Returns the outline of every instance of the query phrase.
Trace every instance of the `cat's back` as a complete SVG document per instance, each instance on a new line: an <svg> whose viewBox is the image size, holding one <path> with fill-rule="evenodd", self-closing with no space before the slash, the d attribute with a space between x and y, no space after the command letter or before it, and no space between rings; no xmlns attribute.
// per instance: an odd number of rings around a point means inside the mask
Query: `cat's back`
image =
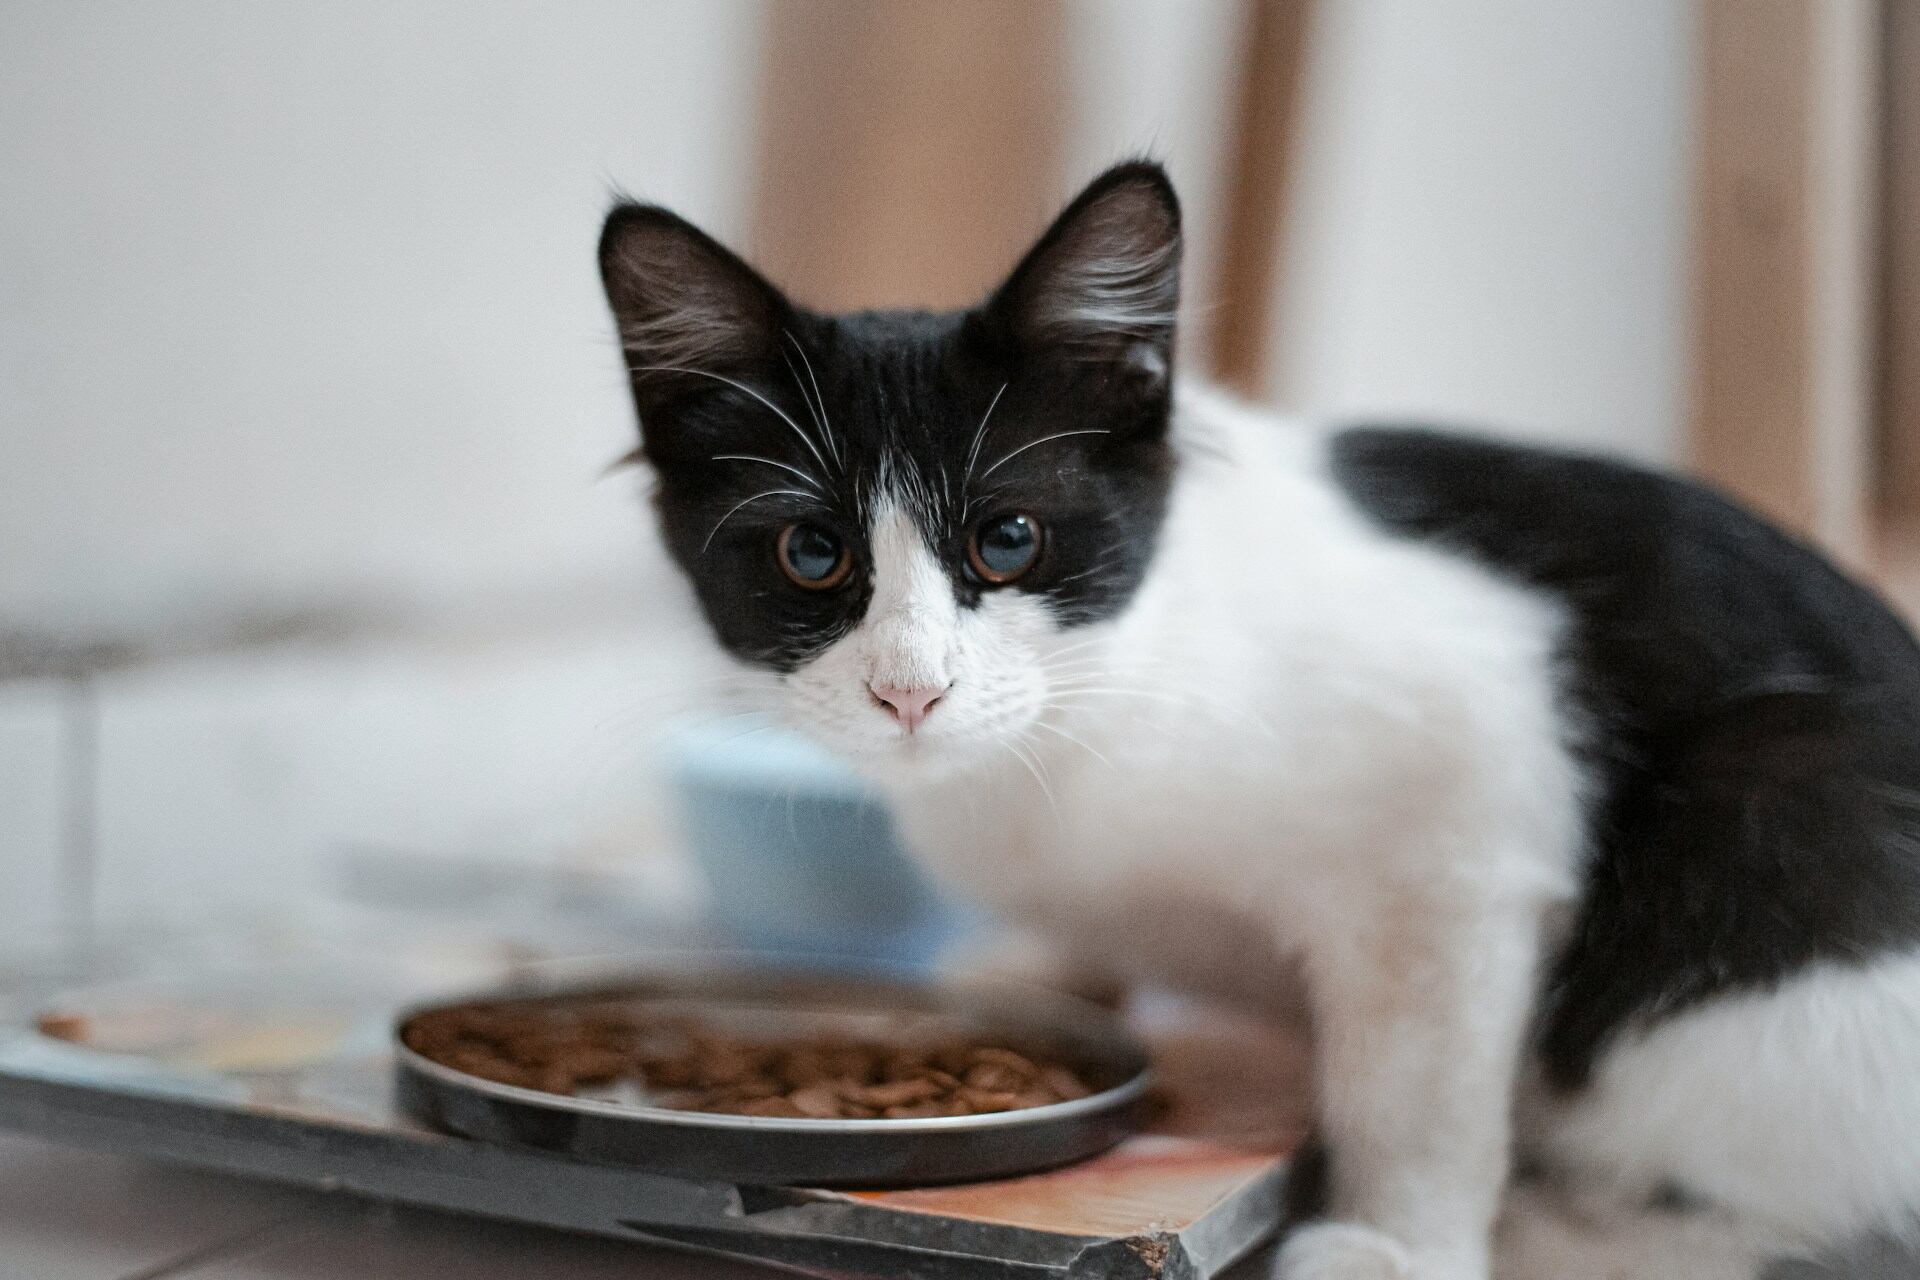
<svg viewBox="0 0 1920 1280"><path fill-rule="evenodd" d="M1880 600L1807 546L1703 485L1619 461L1413 427L1365 426L1339 431L1328 440L1329 469L1336 484L1371 521L1388 530L1456 550L1497 573L1559 598L1573 617L1579 659L1608 700L1644 724L1666 724L1708 711L1731 695L1815 686L1905 700L1920 700L1920 645Z"/></svg>
<svg viewBox="0 0 1920 1280"><path fill-rule="evenodd" d="M1327 457L1333 482L1381 529L1443 547L1557 600L1568 618L1561 665L1569 733L1578 736L1591 778L1589 887L1546 994L1542 1048L1552 1077L1578 1084L1623 1025L1696 1007L1719 993L1769 988L1822 962L1862 965L1920 948L1920 649L1889 607L1815 551L1706 487L1620 462L1408 428L1366 427L1331 436Z"/></svg>

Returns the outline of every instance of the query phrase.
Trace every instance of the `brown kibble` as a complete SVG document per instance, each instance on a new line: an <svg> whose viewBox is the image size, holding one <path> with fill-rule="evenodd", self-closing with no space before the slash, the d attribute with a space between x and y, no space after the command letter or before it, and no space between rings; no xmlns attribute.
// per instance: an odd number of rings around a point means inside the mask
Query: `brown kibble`
<svg viewBox="0 0 1920 1280"><path fill-rule="evenodd" d="M987 1113L1016 1109L1022 1105L1019 1094L1012 1091L983 1089L967 1086L960 1090L958 1097L976 1113Z"/></svg>
<svg viewBox="0 0 1920 1280"><path fill-rule="evenodd" d="M632 1056L608 1049L586 1046L569 1055L566 1064L578 1084L601 1084L613 1081L628 1073L632 1066Z"/></svg>
<svg viewBox="0 0 1920 1280"><path fill-rule="evenodd" d="M1045 1069L1041 1076L1042 1082L1056 1101L1071 1101L1086 1097L1090 1092L1079 1076L1063 1067L1053 1066Z"/></svg>
<svg viewBox="0 0 1920 1280"><path fill-rule="evenodd" d="M967 1088L997 1092L1015 1091L1027 1084L1032 1077L1012 1070L998 1063L984 1062L969 1068L964 1077L964 1083Z"/></svg>
<svg viewBox="0 0 1920 1280"><path fill-rule="evenodd" d="M827 1037L813 1040L757 1041L736 1037L682 1016L644 1018L615 1001L535 1001L473 1004L429 1011L413 1018L400 1033L406 1046L451 1068L492 1081L564 1095L629 1079L651 1091L658 1105L688 1110L767 1117L829 1119L914 1119L1008 1111L1087 1096L1091 1088L1073 1069L1056 1060L1027 1056L1003 1045L953 1041L909 1045ZM41 1021L42 1032L84 1037L85 1023L49 1013Z"/></svg>
<svg viewBox="0 0 1920 1280"><path fill-rule="evenodd" d="M849 1100L873 1107L887 1109L925 1102L951 1090L952 1085L944 1086L932 1078L922 1077L856 1088L848 1091Z"/></svg>
<svg viewBox="0 0 1920 1280"><path fill-rule="evenodd" d="M991 1046L981 1046L972 1050L973 1059L976 1064L1000 1066L1019 1076L1031 1079L1039 1074L1039 1069L1032 1060L1007 1049Z"/></svg>
<svg viewBox="0 0 1920 1280"><path fill-rule="evenodd" d="M36 1020L36 1029L44 1036L76 1044L85 1044L90 1037L91 1029L89 1020L82 1015L50 1011L40 1015Z"/></svg>
<svg viewBox="0 0 1920 1280"><path fill-rule="evenodd" d="M814 1118L838 1118L842 1116L843 1101L831 1082L821 1081L798 1088L788 1095L788 1100L800 1114Z"/></svg>
<svg viewBox="0 0 1920 1280"><path fill-rule="evenodd" d="M529 1087L557 1094L570 1095L574 1092L575 1078L566 1067L561 1065L554 1065L541 1068L531 1073L532 1083Z"/></svg>

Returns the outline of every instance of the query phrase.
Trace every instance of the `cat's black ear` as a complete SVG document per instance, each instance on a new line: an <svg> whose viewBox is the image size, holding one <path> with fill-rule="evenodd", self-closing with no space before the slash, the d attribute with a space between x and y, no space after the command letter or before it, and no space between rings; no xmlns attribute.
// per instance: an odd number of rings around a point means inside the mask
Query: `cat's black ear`
<svg viewBox="0 0 1920 1280"><path fill-rule="evenodd" d="M685 220L659 206L622 203L607 215L598 249L602 280L617 326L643 419L648 409L698 385L697 381L774 356L789 307L781 293L736 255Z"/></svg>
<svg viewBox="0 0 1920 1280"><path fill-rule="evenodd" d="M1142 390L1164 390L1171 375L1182 249L1179 202L1164 169L1154 162L1136 161L1116 166L1094 180L1060 215L987 304L984 312L1026 353L1101 364Z"/></svg>

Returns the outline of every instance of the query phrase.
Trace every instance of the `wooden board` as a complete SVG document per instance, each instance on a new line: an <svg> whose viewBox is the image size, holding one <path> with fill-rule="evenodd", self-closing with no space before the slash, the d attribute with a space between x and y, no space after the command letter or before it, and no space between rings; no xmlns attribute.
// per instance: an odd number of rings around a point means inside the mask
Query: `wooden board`
<svg viewBox="0 0 1920 1280"><path fill-rule="evenodd" d="M819 1275L1004 1276L1204 1280L1247 1252L1277 1226L1289 1157L1306 1131L1308 1056L1299 1038L1217 1011L1166 1002L1143 1013L1139 1028L1153 1046L1168 1104L1151 1130L1081 1165L1029 1177L963 1186L865 1192L749 1187L682 1179L461 1139L422 1128L395 1109L386 1047L394 1010L427 993L397 955L379 972L354 974L315 965L155 980L61 996L51 1002L78 1043L48 1037L25 1025L0 1029L0 1127L281 1181L633 1240L648 1240L774 1262ZM450 975L440 966L432 986L498 982L506 973Z"/></svg>

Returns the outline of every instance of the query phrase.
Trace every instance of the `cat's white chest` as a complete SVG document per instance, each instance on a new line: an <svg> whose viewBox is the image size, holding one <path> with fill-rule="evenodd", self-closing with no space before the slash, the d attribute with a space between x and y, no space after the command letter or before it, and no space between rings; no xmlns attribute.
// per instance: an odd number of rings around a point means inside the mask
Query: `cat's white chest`
<svg viewBox="0 0 1920 1280"><path fill-rule="evenodd" d="M1071 956L1135 978L1163 980L1185 988L1264 1004L1283 970L1287 945L1262 874L1275 860L1236 817L1179 773L1143 768L1116 775L1122 764L1088 758L1086 764L1057 757L1048 762L1044 783L1023 774L977 790L907 794L895 800L903 833L913 854L951 886L1061 945Z"/></svg>

